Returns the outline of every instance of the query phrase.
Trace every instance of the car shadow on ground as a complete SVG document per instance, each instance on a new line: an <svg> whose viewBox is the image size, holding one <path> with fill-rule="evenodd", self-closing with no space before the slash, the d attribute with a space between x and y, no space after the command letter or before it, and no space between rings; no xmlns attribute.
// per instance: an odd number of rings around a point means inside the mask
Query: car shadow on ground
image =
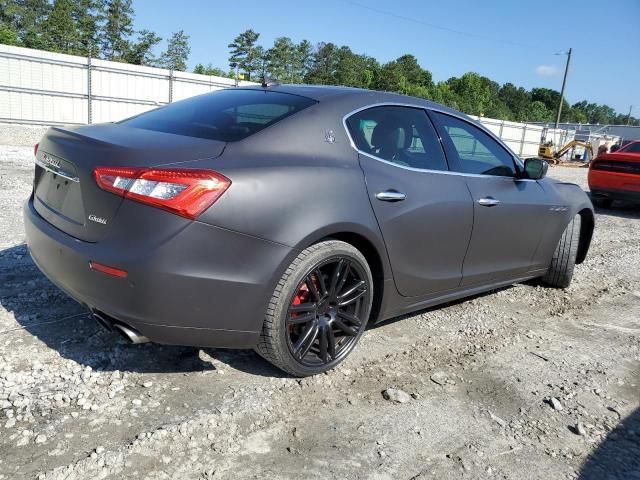
<svg viewBox="0 0 640 480"><path fill-rule="evenodd" d="M434 311L469 302L475 299L493 295L501 291L513 288L513 285L508 285L503 287L497 288L471 296L465 297L429 307L419 310L404 314L381 321L377 323L368 325L367 329L374 329L413 317L428 313ZM535 285L541 284L539 279L534 279L523 283Z"/></svg>
<svg viewBox="0 0 640 480"><path fill-rule="evenodd" d="M31 259L25 244L0 250L0 304L15 317L17 324L5 321L0 323L0 338L3 342L10 341L4 348L10 347L11 337L24 330L65 358L96 370L111 371L116 370L143 373L196 372L215 369L216 361L253 375L280 377L285 375L251 350L230 350L159 345L154 343L134 345L123 339L119 334L107 331L91 318L86 309L57 288L40 272ZM16 347L24 347L24 341L15 343Z"/></svg>
<svg viewBox="0 0 640 480"><path fill-rule="evenodd" d="M606 208L597 207L595 210L596 214L617 217L627 219L640 219L640 203L634 203L618 201L614 201L610 207Z"/></svg>
<svg viewBox="0 0 640 480"><path fill-rule="evenodd" d="M612 203L612 205L606 208L600 207L594 207L596 214L602 215L613 216L628 219L640 219L640 202L633 202L617 200ZM591 198L590 192L585 189L585 193Z"/></svg>
<svg viewBox="0 0 640 480"><path fill-rule="evenodd" d="M578 480L627 479L640 479L640 409L637 409L620 423L615 429L611 431L600 445L587 459L578 476Z"/></svg>

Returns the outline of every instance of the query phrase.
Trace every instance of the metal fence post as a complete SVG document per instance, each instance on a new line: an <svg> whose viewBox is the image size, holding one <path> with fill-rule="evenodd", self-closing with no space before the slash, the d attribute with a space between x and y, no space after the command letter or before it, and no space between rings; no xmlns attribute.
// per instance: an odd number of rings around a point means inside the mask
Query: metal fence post
<svg viewBox="0 0 640 480"><path fill-rule="evenodd" d="M169 95L168 102L171 103L172 103L173 99L173 86L174 72L172 68L169 73Z"/></svg>
<svg viewBox="0 0 640 480"><path fill-rule="evenodd" d="M527 124L525 124L523 128L523 131L520 144L519 155L522 155L523 153L524 145L526 136Z"/></svg>
<svg viewBox="0 0 640 480"><path fill-rule="evenodd" d="M88 119L87 117L88 124L92 124L92 64L91 47L89 47L87 66L87 93L88 111L87 109Z"/></svg>

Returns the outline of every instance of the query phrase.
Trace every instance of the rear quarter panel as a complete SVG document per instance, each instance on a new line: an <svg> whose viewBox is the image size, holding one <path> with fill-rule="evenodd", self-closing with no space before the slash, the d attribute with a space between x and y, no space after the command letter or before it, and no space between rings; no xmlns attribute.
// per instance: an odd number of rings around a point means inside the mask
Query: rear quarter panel
<svg viewBox="0 0 640 480"><path fill-rule="evenodd" d="M288 265L301 250L323 238L344 232L355 233L366 239L377 251L382 265L384 278L391 278L386 252L379 228L369 202L363 173L342 124L342 108L349 108L348 104L337 107L311 107L268 128L242 141L228 144L222 156L215 159L183 163L183 167L211 168L228 177L233 183L225 194L198 219L202 222L292 247L292 253L274 274L271 287L275 285Z"/></svg>

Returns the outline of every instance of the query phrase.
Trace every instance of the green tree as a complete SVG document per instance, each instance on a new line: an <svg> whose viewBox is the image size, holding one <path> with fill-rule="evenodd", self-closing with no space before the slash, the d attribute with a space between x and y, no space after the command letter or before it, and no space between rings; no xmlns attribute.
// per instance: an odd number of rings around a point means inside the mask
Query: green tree
<svg viewBox="0 0 640 480"><path fill-rule="evenodd" d="M90 53L96 57L99 53L99 36L101 28L101 23L104 17L104 12L105 4L104 0L72 0L73 5L71 14L77 30L77 43L75 47L76 54L86 56Z"/></svg>
<svg viewBox="0 0 640 480"><path fill-rule="evenodd" d="M52 50L64 53L73 54L78 43L79 37L72 15L73 7L71 0L54 0L53 8L46 22L45 28L46 40Z"/></svg>
<svg viewBox="0 0 640 480"><path fill-rule="evenodd" d="M295 46L293 68L292 83L302 83L306 74L308 73L311 67L313 59L313 45L307 40L303 40Z"/></svg>
<svg viewBox="0 0 640 480"><path fill-rule="evenodd" d="M272 79L276 79L282 82L292 82L293 80L296 58L296 47L289 37L279 37L274 41L274 45L266 53L266 58L268 63L267 68L267 73Z"/></svg>
<svg viewBox="0 0 640 480"><path fill-rule="evenodd" d="M397 59L384 65L379 69L375 84L376 89L394 92L426 98L429 98L434 87L431 72L422 68L418 63L416 58L412 55L403 55Z"/></svg>
<svg viewBox="0 0 640 480"><path fill-rule="evenodd" d="M418 63L417 59L413 55L405 54L394 61L400 66L403 75L410 84L428 89L433 87L433 81L431 72L422 68Z"/></svg>
<svg viewBox="0 0 640 480"><path fill-rule="evenodd" d="M511 83L505 83L500 89L498 93L498 100L502 102L508 109L511 113L512 119L516 121L524 121L527 116L527 112L531 103L531 94L521 87L517 87Z"/></svg>
<svg viewBox="0 0 640 480"><path fill-rule="evenodd" d="M353 53L349 47L343 46L338 51L338 60L334 76L336 84L361 88L372 88L380 67L377 61L371 57L364 55L360 55Z"/></svg>
<svg viewBox="0 0 640 480"><path fill-rule="evenodd" d="M392 61L385 64L381 67L380 72L375 85L376 89L390 92L407 93L408 82L404 74L402 66L396 61Z"/></svg>
<svg viewBox="0 0 640 480"><path fill-rule="evenodd" d="M5 27L7 31L14 31L17 38L20 26L19 22L20 18L20 4L15 0L0 0L0 26Z"/></svg>
<svg viewBox="0 0 640 480"><path fill-rule="evenodd" d="M469 72L458 78L450 78L447 82L454 93L455 93L458 100L458 108L467 114L478 115L485 115L491 104L492 96L492 85L489 79L473 72Z"/></svg>
<svg viewBox="0 0 640 480"><path fill-rule="evenodd" d="M455 109L459 109L459 100L456 93L451 89L450 85L446 82L443 81L436 84L431 91L431 99L436 102L443 104Z"/></svg>
<svg viewBox="0 0 640 480"><path fill-rule="evenodd" d="M544 102L537 100L533 100L530 105L527 116L526 121L533 122L551 122L554 115L553 111L549 110Z"/></svg>
<svg viewBox="0 0 640 480"><path fill-rule="evenodd" d="M340 59L338 47L332 43L320 43L313 54L310 68L304 79L305 83L316 84L323 84L336 85L335 73Z"/></svg>
<svg viewBox="0 0 640 480"><path fill-rule="evenodd" d="M570 110L569 115L568 113L569 119L567 119L571 122L580 123L586 123L588 122L588 118L586 114L582 111L579 109L574 109L573 106Z"/></svg>
<svg viewBox="0 0 640 480"><path fill-rule="evenodd" d="M190 54L189 35L185 34L183 30L180 30L172 35L168 42L166 51L162 54L160 63L164 68L181 71L185 71L187 67L186 63Z"/></svg>
<svg viewBox="0 0 640 480"><path fill-rule="evenodd" d="M20 45L20 41L18 37L17 31L10 25L4 22L0 24L0 44L11 45Z"/></svg>
<svg viewBox="0 0 640 480"><path fill-rule="evenodd" d="M557 113L558 106L560 102L560 94L558 91L546 88L533 88L531 91L531 97L532 101L539 101L545 104L546 108L552 113L553 120L555 120L555 116ZM561 121L567 121L570 114L570 107L566 99L563 99L561 117Z"/></svg>
<svg viewBox="0 0 640 480"><path fill-rule="evenodd" d="M0 18L4 24L9 26L9 29L16 32L21 45L30 48L45 49L49 48L46 40L45 25L48 17L51 11L52 7L48 0L0 0Z"/></svg>
<svg viewBox="0 0 640 480"><path fill-rule="evenodd" d="M129 38L133 32L133 20L134 12L132 6L132 0L107 0L105 8L106 21L104 27L102 37L102 50L104 58L108 60L121 61L125 61L125 56L130 47Z"/></svg>
<svg viewBox="0 0 640 480"><path fill-rule="evenodd" d="M124 59L127 63L149 66L157 66L159 62L157 58L153 54L153 48L163 39L150 30L141 30L138 34L138 39L134 42L130 42L128 50L125 54Z"/></svg>
<svg viewBox="0 0 640 480"><path fill-rule="evenodd" d="M225 77L229 77L229 73L224 71L223 69L217 67L213 67L210 63L205 67L204 65L199 63L194 67L193 73L205 75Z"/></svg>
<svg viewBox="0 0 640 480"><path fill-rule="evenodd" d="M228 46L230 50L229 62L230 66L237 64L238 68L241 73L247 73L250 77L253 72L264 70L265 62L265 54L263 48L256 45L260 34L250 29L248 29L237 36Z"/></svg>
<svg viewBox="0 0 640 480"><path fill-rule="evenodd" d="M510 109L502 100L498 99L493 99L485 110L484 114L486 117L505 120L515 120L513 112Z"/></svg>

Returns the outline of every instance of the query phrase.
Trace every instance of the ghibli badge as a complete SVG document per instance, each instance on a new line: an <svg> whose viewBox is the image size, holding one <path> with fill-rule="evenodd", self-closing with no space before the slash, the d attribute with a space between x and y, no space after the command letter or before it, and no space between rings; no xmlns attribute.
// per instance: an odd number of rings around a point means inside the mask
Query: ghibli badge
<svg viewBox="0 0 640 480"><path fill-rule="evenodd" d="M41 156L41 160L45 165L58 169L60 168L60 160L45 153Z"/></svg>
<svg viewBox="0 0 640 480"><path fill-rule="evenodd" d="M97 216L93 214L90 214L88 217L89 220L93 222L98 223L105 225L107 224L107 220L105 218Z"/></svg>

